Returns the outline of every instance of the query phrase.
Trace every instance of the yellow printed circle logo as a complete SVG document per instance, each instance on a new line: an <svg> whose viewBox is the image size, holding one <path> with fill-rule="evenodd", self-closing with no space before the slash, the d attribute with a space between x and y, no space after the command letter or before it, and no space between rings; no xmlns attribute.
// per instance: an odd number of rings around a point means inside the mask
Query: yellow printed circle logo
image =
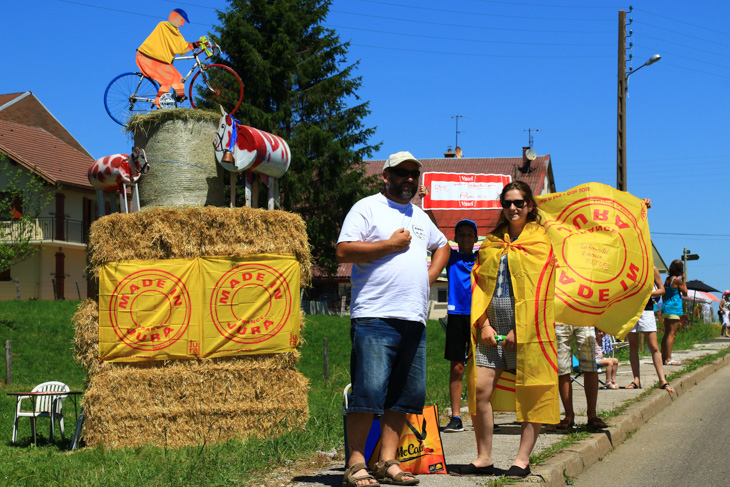
<svg viewBox="0 0 730 487"><path fill-rule="evenodd" d="M111 323L118 338L129 347L143 351L156 351L169 347L185 335L190 322L192 310L190 295L186 287L180 278L168 272L154 269L148 269L132 273L119 283L111 297L109 311Z"/></svg>
<svg viewBox="0 0 730 487"><path fill-rule="evenodd" d="M275 336L289 320L292 312L292 298L289 284L285 277L273 267L259 263L245 263L231 269L218 280L211 295L210 312L212 319L220 335L233 342L249 345L265 342Z"/></svg>
<svg viewBox="0 0 730 487"><path fill-rule="evenodd" d="M603 197L586 197L577 199L566 206L556 219L544 223L553 236L558 235L563 241L557 250L558 264L555 291L556 298L561 300L571 308L582 313L599 314L609 307L634 296L642 290L652 274L650 252L641 228L643 222L639 222L629 209L612 199ZM646 217L644 209L641 215L642 220Z"/></svg>

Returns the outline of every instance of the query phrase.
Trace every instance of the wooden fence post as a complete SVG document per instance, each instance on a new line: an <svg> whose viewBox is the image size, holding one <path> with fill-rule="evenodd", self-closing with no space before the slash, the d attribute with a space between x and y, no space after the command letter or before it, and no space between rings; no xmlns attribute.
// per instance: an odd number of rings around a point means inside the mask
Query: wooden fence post
<svg viewBox="0 0 730 487"><path fill-rule="evenodd" d="M327 381L329 380L328 361L328 340L326 336L324 339L324 371L323 369L324 380Z"/></svg>
<svg viewBox="0 0 730 487"><path fill-rule="evenodd" d="M6 384L12 384L12 351L11 340L7 340L6 343Z"/></svg>

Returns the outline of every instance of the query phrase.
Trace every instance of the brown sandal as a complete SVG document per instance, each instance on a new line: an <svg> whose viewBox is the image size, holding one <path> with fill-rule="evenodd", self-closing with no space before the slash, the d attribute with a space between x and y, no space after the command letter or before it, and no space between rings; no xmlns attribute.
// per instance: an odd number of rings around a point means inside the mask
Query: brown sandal
<svg viewBox="0 0 730 487"><path fill-rule="evenodd" d="M352 474L361 470L367 470L367 465L364 463L357 463L346 469L342 483L343 487L380 487L380 484L376 482L364 484L359 484L357 483L366 480L376 480L373 475L367 474L356 476Z"/></svg>
<svg viewBox="0 0 730 487"><path fill-rule="evenodd" d="M394 465L400 465L400 461L394 459L381 463L379 462L375 464L374 469L375 479L381 484L387 484L399 486L410 486L417 485L421 482L412 473L403 471L400 472L393 477L388 476L387 472L390 467ZM411 477L405 480L404 477Z"/></svg>

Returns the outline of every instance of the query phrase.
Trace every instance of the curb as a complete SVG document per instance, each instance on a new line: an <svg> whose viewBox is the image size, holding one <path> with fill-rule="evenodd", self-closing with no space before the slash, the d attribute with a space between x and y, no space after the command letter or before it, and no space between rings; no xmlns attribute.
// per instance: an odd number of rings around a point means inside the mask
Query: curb
<svg viewBox="0 0 730 487"><path fill-rule="evenodd" d="M566 487L566 477L576 477L600 460L612 450L623 443L626 439L659 412L672 403L676 397L685 393L705 378L730 362L730 356L726 355L703 367L687 374L673 381L673 386L676 392L673 394L657 389L639 402L628 407L621 415L610 420L610 425L606 430L592 434L589 438L567 447L555 456L550 458L542 465L533 468L533 474L542 477L541 484L551 487ZM528 480L519 483L535 483Z"/></svg>

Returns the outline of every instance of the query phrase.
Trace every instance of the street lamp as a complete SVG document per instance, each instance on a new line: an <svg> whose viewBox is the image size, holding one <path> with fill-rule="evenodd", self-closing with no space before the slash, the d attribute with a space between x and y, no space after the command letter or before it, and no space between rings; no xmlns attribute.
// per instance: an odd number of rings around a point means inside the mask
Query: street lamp
<svg viewBox="0 0 730 487"><path fill-rule="evenodd" d="M626 99L628 80L629 76L645 66L650 65L660 60L661 56L657 54L652 55L647 61L636 69L626 73L626 61L625 57L626 34L625 11L619 10L619 41L618 64L618 96L617 119L617 189L623 191L627 190L626 176Z"/></svg>

